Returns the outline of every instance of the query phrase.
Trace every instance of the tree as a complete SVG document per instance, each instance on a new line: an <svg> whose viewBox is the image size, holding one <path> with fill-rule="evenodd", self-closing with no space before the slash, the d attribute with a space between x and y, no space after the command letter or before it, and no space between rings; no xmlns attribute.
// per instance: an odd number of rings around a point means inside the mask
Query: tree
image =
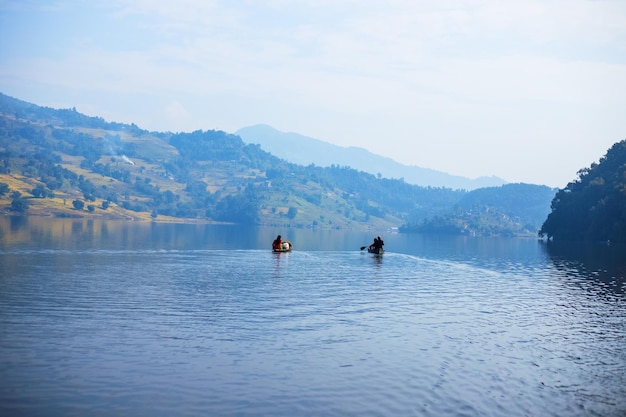
<svg viewBox="0 0 626 417"><path fill-rule="evenodd" d="M37 185L31 192L35 198L44 198L48 196L49 194L49 190L48 190L42 185Z"/></svg>
<svg viewBox="0 0 626 417"><path fill-rule="evenodd" d="M79 210L83 210L84 208L84 202L80 200L73 200L72 204L73 204L74 209Z"/></svg>
<svg viewBox="0 0 626 417"><path fill-rule="evenodd" d="M217 220L232 222L242 224L255 224L258 219L258 206L255 200L251 200L242 195L238 195L234 196L228 196L221 200L216 206L215 216Z"/></svg>
<svg viewBox="0 0 626 417"><path fill-rule="evenodd" d="M20 212L21 213L26 212L29 206L29 203L27 199L20 196L14 198L11 203L11 210L16 212Z"/></svg>

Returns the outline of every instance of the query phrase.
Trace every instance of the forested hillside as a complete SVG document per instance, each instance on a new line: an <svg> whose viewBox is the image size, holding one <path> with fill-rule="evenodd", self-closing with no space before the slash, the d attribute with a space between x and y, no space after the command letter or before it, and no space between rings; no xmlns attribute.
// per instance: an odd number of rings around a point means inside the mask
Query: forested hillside
<svg viewBox="0 0 626 417"><path fill-rule="evenodd" d="M553 198L556 190L542 185L520 184L508 184L498 187L488 187L469 192L460 199L449 212L431 217L419 222L408 224L403 230L428 233L464 234L473 236L496 235L506 236L521 235L534 235L545 218L549 210L547 202Z"/></svg>
<svg viewBox="0 0 626 417"><path fill-rule="evenodd" d="M618 242L622 243L626 242L626 139L612 146L600 160L589 167L580 170L578 179L570 183L556 194L551 204L551 211L538 233L550 239L564 241Z"/></svg>
<svg viewBox="0 0 626 417"><path fill-rule="evenodd" d="M464 191L410 185L401 180L383 178L342 166L319 167L314 165L304 166L289 163L261 150L258 145L246 145L238 136L220 131L197 131L189 133L149 132L134 125L107 122L101 118L82 115L74 109L57 110L34 105L0 94L0 210L5 214L22 214L67 217L99 217L117 219L143 219L159 221L211 221L296 227L381 228L423 223L445 215L471 195ZM542 198L535 188L527 188L522 193L530 193L521 200L533 201ZM490 213L498 213L501 197L491 200ZM548 211L549 199L544 206Z"/></svg>
<svg viewBox="0 0 626 417"><path fill-rule="evenodd" d="M7 213L21 213L79 217L96 216L112 218L211 221L253 224L277 224L298 227L388 227L401 225L405 218L429 216L446 208L463 196L462 192L411 186L402 181L379 178L345 167L334 166L326 168L290 164L263 151L257 145L247 145L237 136L219 131L200 131L176 134L145 131L133 125L106 122L102 118L85 116L72 109L55 110L23 102L4 95L0 97L0 157L1 208Z"/></svg>

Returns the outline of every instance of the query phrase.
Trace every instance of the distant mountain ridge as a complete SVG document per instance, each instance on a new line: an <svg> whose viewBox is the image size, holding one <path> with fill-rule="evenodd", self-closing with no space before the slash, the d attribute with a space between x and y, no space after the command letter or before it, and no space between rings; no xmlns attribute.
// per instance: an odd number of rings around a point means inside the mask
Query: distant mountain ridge
<svg viewBox="0 0 626 417"><path fill-rule="evenodd" d="M374 154L360 147L345 147L334 145L324 141L295 133L282 132L264 124L260 124L239 129L235 133L247 143L260 145L262 149L278 157L297 164L304 165L314 164L322 167L334 165L346 166L375 175L381 174L384 178L403 178L407 183L422 186L441 187L470 190L487 187L501 186L508 182L495 176L472 179L421 167L404 165L389 158Z"/></svg>

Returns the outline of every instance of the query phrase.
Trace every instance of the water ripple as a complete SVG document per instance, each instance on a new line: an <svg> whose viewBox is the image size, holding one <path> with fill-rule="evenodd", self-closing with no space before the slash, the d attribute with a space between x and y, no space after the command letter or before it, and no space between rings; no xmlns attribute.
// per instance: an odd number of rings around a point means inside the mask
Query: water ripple
<svg viewBox="0 0 626 417"><path fill-rule="evenodd" d="M620 415L626 408L626 306L621 295L607 296L578 275L517 263L500 263L498 268L391 253L378 257L355 251L298 251L280 254L255 250L133 250L37 251L1 251L4 272L0 279L0 380L0 412L7 415L215 415L294 415L547 416Z"/></svg>

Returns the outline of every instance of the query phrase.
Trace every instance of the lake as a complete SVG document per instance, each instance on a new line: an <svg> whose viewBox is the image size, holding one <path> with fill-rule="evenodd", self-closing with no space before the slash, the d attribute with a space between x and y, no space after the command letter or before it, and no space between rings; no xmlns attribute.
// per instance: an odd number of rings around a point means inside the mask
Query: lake
<svg viewBox="0 0 626 417"><path fill-rule="evenodd" d="M253 228L220 225L168 224L0 217L0 415L27 416L626 416L626 256L616 245L558 245L533 239L475 238L356 231ZM387 251L381 257L359 250L380 233ZM293 252L276 254L269 249L277 233L294 243Z"/></svg>

